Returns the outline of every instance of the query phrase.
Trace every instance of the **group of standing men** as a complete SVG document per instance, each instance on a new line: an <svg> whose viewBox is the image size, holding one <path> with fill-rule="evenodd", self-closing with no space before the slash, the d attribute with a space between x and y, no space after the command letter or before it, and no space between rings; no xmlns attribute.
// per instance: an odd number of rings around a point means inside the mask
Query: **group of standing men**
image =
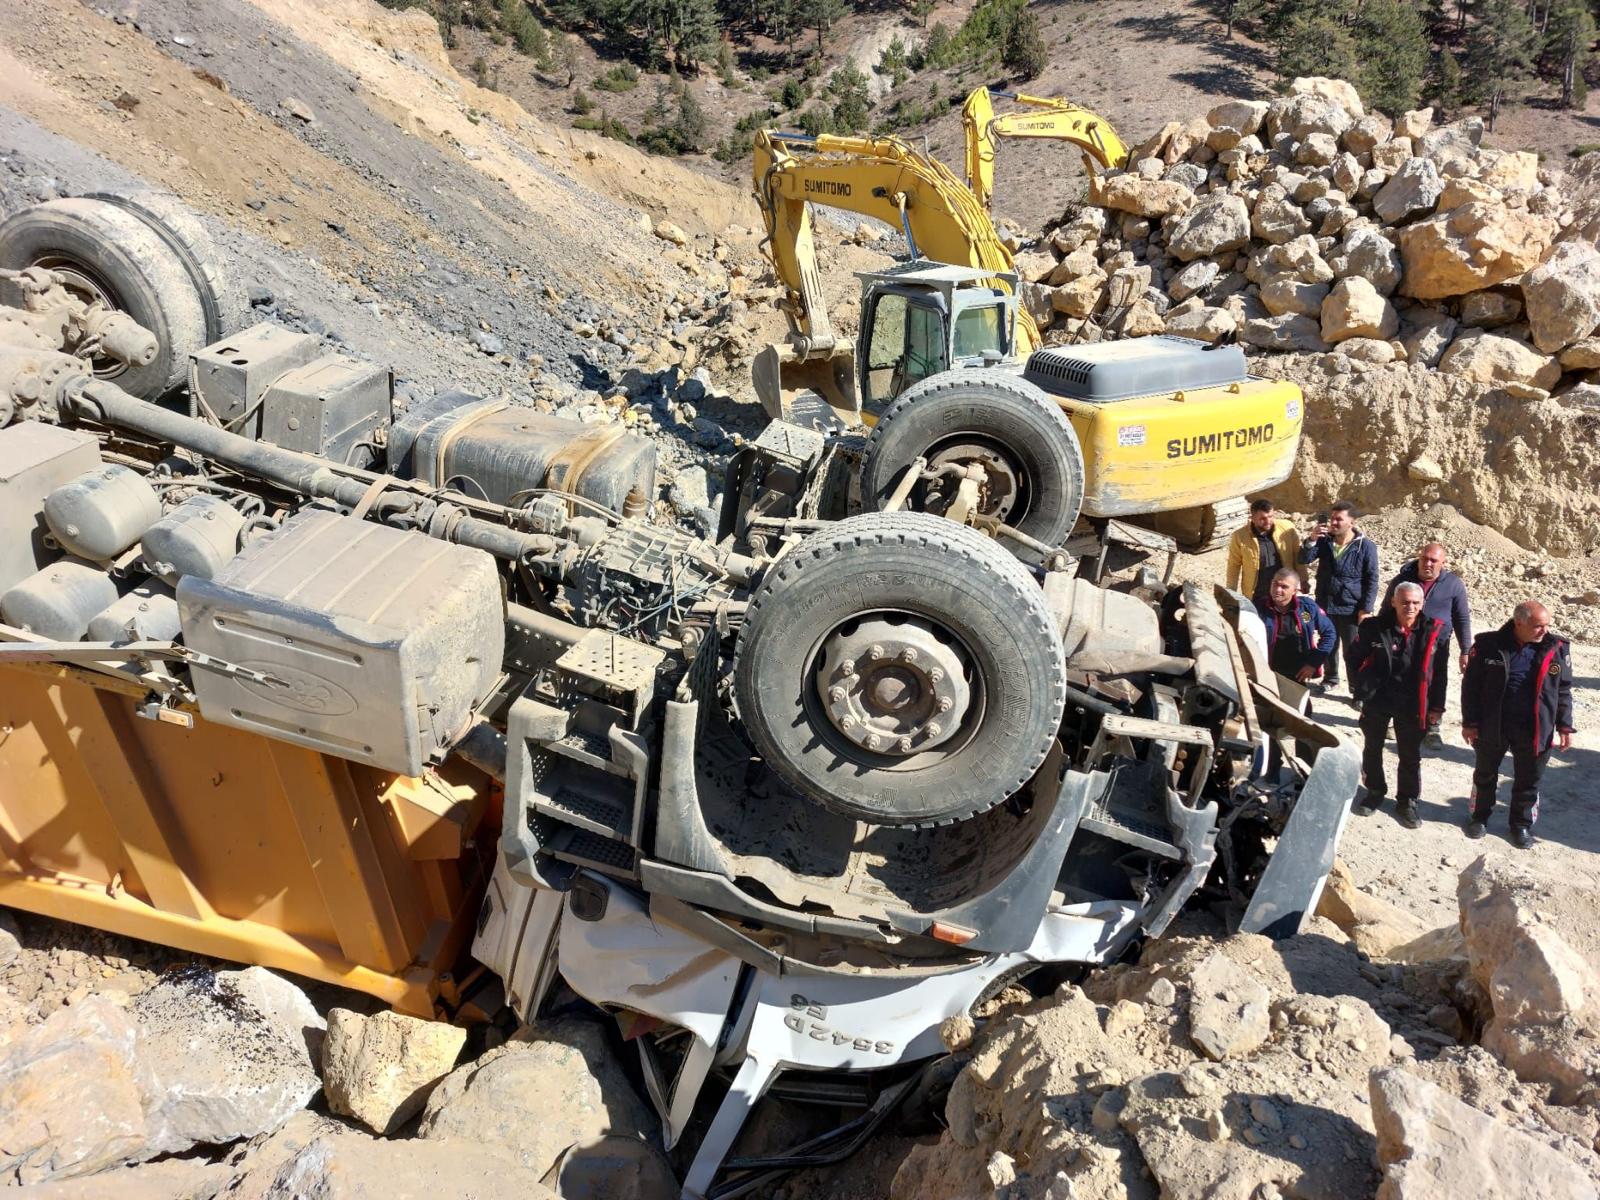
<svg viewBox="0 0 1600 1200"><path fill-rule="evenodd" d="M1392 728L1398 754L1396 818L1409 829L1420 826L1421 749L1443 749L1441 724L1446 705L1452 638L1459 647L1463 736L1476 755L1467 837L1481 838L1494 808L1500 768L1508 752L1513 763L1509 840L1522 849L1532 845L1540 779L1553 746L1568 748L1573 731L1572 672L1567 641L1550 631L1550 613L1541 602L1524 600L1504 626L1473 638L1466 585L1448 566L1448 552L1440 542L1429 543L1390 580L1380 606L1378 550L1356 525L1354 506L1342 500L1317 517L1311 537L1303 539L1292 521L1277 515L1270 500L1254 501L1248 524L1235 533L1228 546L1227 585L1249 596L1265 623L1273 671L1327 693L1347 678L1364 740L1362 816L1380 810L1388 795L1382 750ZM1314 565L1315 595L1302 595Z"/></svg>

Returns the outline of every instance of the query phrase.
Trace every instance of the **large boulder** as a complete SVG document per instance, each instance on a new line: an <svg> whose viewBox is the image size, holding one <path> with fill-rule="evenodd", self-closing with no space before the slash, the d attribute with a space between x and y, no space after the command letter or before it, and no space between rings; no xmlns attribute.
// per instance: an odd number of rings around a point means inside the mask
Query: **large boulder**
<svg viewBox="0 0 1600 1200"><path fill-rule="evenodd" d="M1077 278L1052 290L1050 300L1053 310L1071 317L1084 319L1094 315L1106 305L1106 276L1098 273Z"/></svg>
<svg viewBox="0 0 1600 1200"><path fill-rule="evenodd" d="M0 1182L25 1185L83 1175L142 1157L146 1147L144 1103L149 1081L142 1077L136 1055L137 1026L125 1011L105 997L91 997L83 1003L57 1010L41 1025L10 1041L0 1059Z"/></svg>
<svg viewBox="0 0 1600 1200"><path fill-rule="evenodd" d="M1481 118L1475 116L1427 131L1414 140L1415 153L1432 161L1443 172L1458 173L1464 167L1469 168L1476 157L1484 134L1485 124Z"/></svg>
<svg viewBox="0 0 1600 1200"><path fill-rule="evenodd" d="M1420 299L1436 299L1461 295L1511 280L1539 263L1554 240L1559 226L1553 218L1518 209L1469 202L1445 214L1407 226L1398 233L1404 270L1401 292Z"/></svg>
<svg viewBox="0 0 1600 1200"><path fill-rule="evenodd" d="M1395 138L1418 139L1431 130L1434 113L1432 106L1421 109L1405 111L1395 122Z"/></svg>
<svg viewBox="0 0 1600 1200"><path fill-rule="evenodd" d="M440 1022L423 1020L386 1010L369 1016L337 1008L330 1010L323 1048L323 1083L331 1112L355 1118L377 1134L390 1135L421 1110L433 1086L453 1068L467 1037L465 1029Z"/></svg>
<svg viewBox="0 0 1600 1200"><path fill-rule="evenodd" d="M1214 261L1202 259L1188 264L1176 272L1167 284L1167 293L1174 302L1181 302L1209 288L1216 280L1220 272L1218 264Z"/></svg>
<svg viewBox="0 0 1600 1200"><path fill-rule="evenodd" d="M615 1153L605 1142L610 1137L648 1138L656 1124L614 1057L602 1029L593 1022L570 1018L527 1027L512 1041L447 1076L430 1095L417 1133L424 1139L461 1139L504 1150L537 1179L584 1151L607 1155Z"/></svg>
<svg viewBox="0 0 1600 1200"><path fill-rule="evenodd" d="M1352 118L1359 119L1365 115L1365 109L1357 88L1346 80L1334 78L1312 76L1295 78L1290 85L1290 94L1294 96L1315 96L1336 104L1345 110Z"/></svg>
<svg viewBox="0 0 1600 1200"><path fill-rule="evenodd" d="M1316 914L1330 920L1349 936L1358 949L1371 956L1383 956L1396 947L1415 940L1429 931L1426 923L1408 911L1359 889L1343 860L1336 860L1317 905Z"/></svg>
<svg viewBox="0 0 1600 1200"><path fill-rule="evenodd" d="M322 1087L317 1069L325 1024L300 987L264 968L254 967L241 971L210 972L200 967L163 978L133 1000L131 1011L140 1029L139 1054L142 1066L153 1075L155 1101L149 1112L147 1136L151 1153L183 1151L197 1144L225 1144L273 1130L317 1096Z"/></svg>
<svg viewBox="0 0 1600 1200"><path fill-rule="evenodd" d="M1262 1046L1271 1033L1270 994L1261 982L1219 950L1209 955L1193 972L1190 978L1189 1040L1207 1057L1216 1061L1247 1056Z"/></svg>
<svg viewBox="0 0 1600 1200"><path fill-rule="evenodd" d="M1498 387L1510 384L1525 384L1549 390L1560 379L1561 366L1553 356L1546 356L1511 337L1485 330L1472 329L1463 333L1454 340L1438 362L1438 370L1446 374L1458 375L1484 387Z"/></svg>
<svg viewBox="0 0 1600 1200"><path fill-rule="evenodd" d="M1443 181L1434 164L1426 158L1410 158L1382 185L1373 198L1373 209L1377 216L1387 224L1396 224L1433 211L1443 189Z"/></svg>
<svg viewBox="0 0 1600 1200"><path fill-rule="evenodd" d="M1505 151L1480 149L1478 155L1479 176L1486 185L1506 193L1531 193L1539 189L1539 157L1532 151Z"/></svg>
<svg viewBox="0 0 1600 1200"><path fill-rule="evenodd" d="M1241 248L1249 242L1251 233L1250 214L1242 197L1220 192L1203 198L1185 213L1174 225L1168 237L1168 250L1176 257L1186 262Z"/></svg>
<svg viewBox="0 0 1600 1200"><path fill-rule="evenodd" d="M1401 340L1405 347L1408 362L1416 366L1436 367L1455 336L1458 324L1453 317L1439 310L1430 308L1419 308L1408 311L1407 326L1402 332Z"/></svg>
<svg viewBox="0 0 1600 1200"><path fill-rule="evenodd" d="M1321 256L1317 240L1309 235L1303 235L1284 244L1259 247L1252 252L1244 272L1250 281L1263 284L1273 278L1287 275L1307 283L1331 283L1335 277L1333 270Z"/></svg>
<svg viewBox="0 0 1600 1200"><path fill-rule="evenodd" d="M1321 305L1320 314L1322 337L1328 342L1337 343L1350 338L1372 338L1386 340L1397 334L1399 322L1396 310L1367 280L1358 275L1338 280Z"/></svg>
<svg viewBox="0 0 1600 1200"><path fill-rule="evenodd" d="M1091 183L1091 202L1104 208L1151 218L1180 214L1188 211L1195 200L1194 192L1180 183L1170 181L1145 179L1136 174L1124 174L1113 176L1096 176Z"/></svg>
<svg viewBox="0 0 1600 1200"><path fill-rule="evenodd" d="M1265 101L1231 100L1212 108L1206 117L1212 131L1206 141L1213 150L1224 151L1235 147L1245 138L1254 134L1261 128L1268 106Z"/></svg>
<svg viewBox="0 0 1600 1200"><path fill-rule="evenodd" d="M1251 218L1251 230L1258 239L1274 244L1282 244L1311 231L1312 224L1303 211L1277 187L1269 185L1261 190Z"/></svg>
<svg viewBox="0 0 1600 1200"><path fill-rule="evenodd" d="M1250 345L1269 350L1311 352L1327 351L1329 344L1322 338L1319 322L1312 317L1296 314L1247 319L1240 334L1241 340Z"/></svg>
<svg viewBox="0 0 1600 1200"><path fill-rule="evenodd" d="M1288 313L1297 313L1308 316L1319 316L1329 292L1329 285L1303 283L1291 276L1286 275L1273 278L1261 287L1260 296L1261 302L1271 315L1276 316Z"/></svg>
<svg viewBox="0 0 1600 1200"><path fill-rule="evenodd" d="M1181 312L1174 312L1165 319L1164 333L1202 341L1213 342L1237 330L1237 323L1233 315L1225 309L1213 307L1201 307Z"/></svg>
<svg viewBox="0 0 1600 1200"><path fill-rule="evenodd" d="M1361 117L1344 136L1344 147L1355 155L1370 154L1376 146L1389 140L1393 132L1393 123L1381 113L1373 112Z"/></svg>
<svg viewBox="0 0 1600 1200"><path fill-rule="evenodd" d="M1521 283L1533 341L1542 351L1556 352L1593 333L1600 324L1600 251L1592 242L1568 241L1557 244L1547 260L1527 272Z"/></svg>
<svg viewBox="0 0 1600 1200"><path fill-rule="evenodd" d="M1328 264L1336 277L1359 276L1368 281L1380 295L1392 295L1399 285L1403 272L1401 255L1394 243L1375 227L1362 226L1347 233L1340 248L1328 258Z"/></svg>
<svg viewBox="0 0 1600 1200"><path fill-rule="evenodd" d="M1394 1068L1374 1071L1370 1079L1370 1097L1383 1177L1376 1200L1440 1200L1444 1197L1474 1196L1489 1200L1523 1200L1526 1196L1548 1200L1594 1200L1598 1192L1584 1169L1563 1154L1512 1128L1502 1119L1482 1113L1414 1074Z"/></svg>

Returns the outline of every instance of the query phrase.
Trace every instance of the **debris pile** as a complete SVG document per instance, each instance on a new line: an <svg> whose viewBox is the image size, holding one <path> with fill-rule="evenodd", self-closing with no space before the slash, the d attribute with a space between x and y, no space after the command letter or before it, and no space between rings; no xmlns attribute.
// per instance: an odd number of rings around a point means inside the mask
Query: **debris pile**
<svg viewBox="0 0 1600 1200"><path fill-rule="evenodd" d="M1128 170L1096 178L1084 205L1017 259L1029 308L1051 342L1169 333L1207 341L1234 336L1257 352L1301 354L1257 367L1301 382L1310 397L1307 447L1281 502L1321 507L1336 494L1358 494L1365 506L1448 499L1476 521L1507 530L1521 543L1567 555L1600 548L1600 511L1592 484L1600 465L1594 447L1600 423L1600 337L1600 259L1582 189L1540 165L1534 153L1484 148L1481 118L1435 126L1431 108L1390 117L1366 110L1354 88L1338 79L1302 78L1280 99L1224 101L1204 116L1169 124L1133 151Z"/></svg>

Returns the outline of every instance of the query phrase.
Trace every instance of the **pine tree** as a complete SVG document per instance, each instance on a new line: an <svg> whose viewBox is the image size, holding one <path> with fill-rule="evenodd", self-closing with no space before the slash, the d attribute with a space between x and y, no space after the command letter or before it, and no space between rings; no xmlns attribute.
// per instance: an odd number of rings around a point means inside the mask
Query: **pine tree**
<svg viewBox="0 0 1600 1200"><path fill-rule="evenodd" d="M847 10L846 0L800 0L801 21L804 27L816 31L816 51L819 56L824 52L824 37L830 30L833 23L844 15Z"/></svg>
<svg viewBox="0 0 1600 1200"><path fill-rule="evenodd" d="M1596 25L1587 0L1555 0L1554 5L1546 4L1545 56L1560 84L1562 106L1566 108L1581 108L1586 98L1584 71L1590 48L1596 36Z"/></svg>
<svg viewBox="0 0 1600 1200"><path fill-rule="evenodd" d="M919 27L926 29L928 18L937 5L937 0L910 0L910 12L917 20Z"/></svg>
<svg viewBox="0 0 1600 1200"><path fill-rule="evenodd" d="M1534 28L1528 12L1521 0L1478 0L1473 6L1477 20L1469 29L1462 63L1464 96L1468 101L1488 106L1488 127L1492 130L1508 87L1531 73L1537 45Z"/></svg>
<svg viewBox="0 0 1600 1200"><path fill-rule="evenodd" d="M841 132L860 133L866 130L869 112L869 85L866 77L853 62L848 61L832 73L826 90L834 99L832 114L834 127Z"/></svg>
<svg viewBox="0 0 1600 1200"><path fill-rule="evenodd" d="M1290 19L1278 44L1277 73L1284 79L1306 76L1323 76L1347 80L1356 76L1358 59L1355 39L1339 4L1307 4Z"/></svg>
<svg viewBox="0 0 1600 1200"><path fill-rule="evenodd" d="M1454 113L1460 106L1462 98L1462 83L1461 70L1457 59L1451 51L1446 49L1440 55L1435 65L1429 93L1432 104L1446 114Z"/></svg>
<svg viewBox="0 0 1600 1200"><path fill-rule="evenodd" d="M1359 13L1356 38L1359 89L1370 105L1384 111L1397 114L1414 106L1428 65L1429 49L1422 14L1414 4L1403 0L1364 0Z"/></svg>
<svg viewBox="0 0 1600 1200"><path fill-rule="evenodd" d="M1018 13L1007 31L1002 48L1002 62L1006 69L1023 79L1034 79L1049 65L1048 51L1037 16L1029 9L1025 8Z"/></svg>

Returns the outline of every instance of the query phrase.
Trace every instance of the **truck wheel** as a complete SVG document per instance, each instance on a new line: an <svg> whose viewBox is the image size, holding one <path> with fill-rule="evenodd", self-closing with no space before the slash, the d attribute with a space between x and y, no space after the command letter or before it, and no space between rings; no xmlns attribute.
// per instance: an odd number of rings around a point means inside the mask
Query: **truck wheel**
<svg viewBox="0 0 1600 1200"><path fill-rule="evenodd" d="M1064 650L1039 588L1022 565L978 531L927 514L893 513L852 517L808 538L772 566L750 601L737 647L734 686L737 709L755 747L770 767L802 793L841 815L877 825L920 826L955 822L996 806L1025 785L1042 763L1059 729L1065 699Z"/></svg>
<svg viewBox="0 0 1600 1200"><path fill-rule="evenodd" d="M1010 372L992 369L961 369L936 375L907 390L888 407L873 431L862 479L863 503L879 509L889 500L903 471L921 456L933 467L954 464L980 467L986 476L979 510L1054 548L1065 541L1077 520L1084 496L1084 463L1077 436L1062 409L1038 388ZM908 507L924 512L943 513L954 495L954 483L917 484L908 500Z"/></svg>
<svg viewBox="0 0 1600 1200"><path fill-rule="evenodd" d="M69 289L85 301L98 301L129 316L155 335L160 349L154 359L144 366L127 366L109 359L94 359L95 374L142 398L155 399L186 383L190 355L208 343L205 297L208 285L203 274L197 275L178 249L143 216L122 205L102 199L74 198L51 201L19 213L0 225L0 266L16 270L39 265L63 275Z"/></svg>

